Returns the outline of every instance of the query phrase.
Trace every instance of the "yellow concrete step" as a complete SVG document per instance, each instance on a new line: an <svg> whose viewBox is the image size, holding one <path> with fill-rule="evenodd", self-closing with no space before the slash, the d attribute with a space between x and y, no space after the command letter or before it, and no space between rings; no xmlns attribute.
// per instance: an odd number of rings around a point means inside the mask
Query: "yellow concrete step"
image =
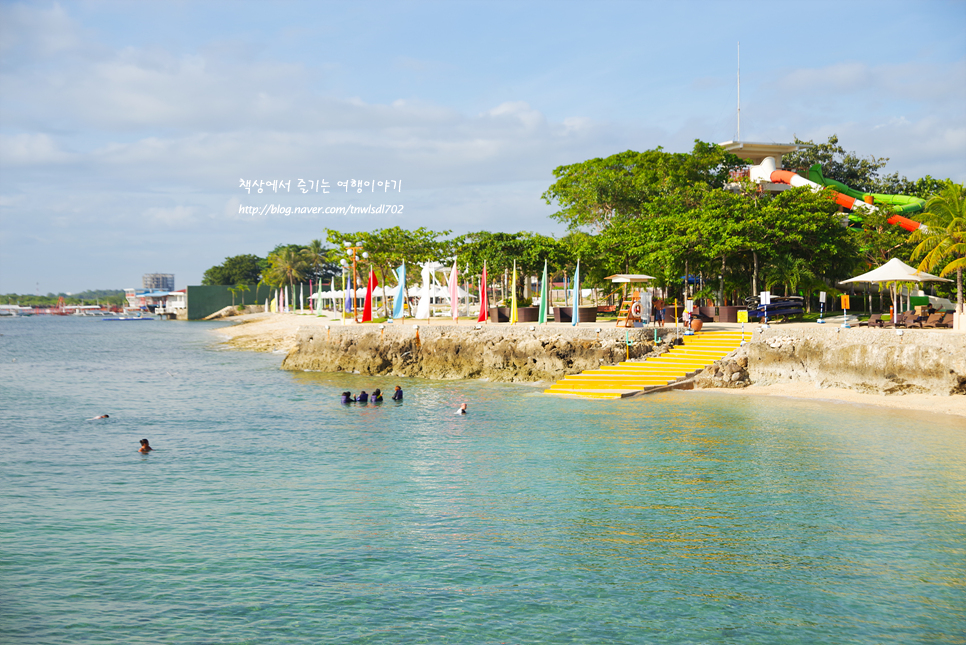
<svg viewBox="0 0 966 645"><path fill-rule="evenodd" d="M633 387L653 385L661 385L674 381L686 375L683 374L678 377L644 378L636 379L571 379L550 385L551 389L558 386L568 388L580 388L582 389L608 386Z"/></svg>

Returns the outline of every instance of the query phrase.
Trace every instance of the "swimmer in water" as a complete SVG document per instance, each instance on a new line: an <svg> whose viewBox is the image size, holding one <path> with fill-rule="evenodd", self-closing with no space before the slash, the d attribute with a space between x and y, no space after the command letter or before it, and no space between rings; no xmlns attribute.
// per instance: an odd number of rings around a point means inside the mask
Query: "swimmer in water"
<svg viewBox="0 0 966 645"><path fill-rule="evenodd" d="M392 400L401 401L403 400L403 392L401 387L397 385L393 394Z"/></svg>
<svg viewBox="0 0 966 645"><path fill-rule="evenodd" d="M106 415L102 415L89 419L90 420L96 420L105 419L109 418L109 415L105 414Z"/></svg>
<svg viewBox="0 0 966 645"><path fill-rule="evenodd" d="M341 396L341 403L346 404L351 403L357 400L352 396L350 391L344 391Z"/></svg>
<svg viewBox="0 0 966 645"><path fill-rule="evenodd" d="M153 450L150 446L148 439L140 439L140 447L138 452L145 454Z"/></svg>
<svg viewBox="0 0 966 645"><path fill-rule="evenodd" d="M383 398L381 392L379 388L375 389L370 397L370 402L382 402Z"/></svg>
<svg viewBox="0 0 966 645"><path fill-rule="evenodd" d="M464 403L460 407L455 414L458 415L466 415L467 413L467 405L468 404Z"/></svg>
<svg viewBox="0 0 966 645"><path fill-rule="evenodd" d="M356 400L361 403L368 403L369 399L369 395L366 391L362 390Z"/></svg>

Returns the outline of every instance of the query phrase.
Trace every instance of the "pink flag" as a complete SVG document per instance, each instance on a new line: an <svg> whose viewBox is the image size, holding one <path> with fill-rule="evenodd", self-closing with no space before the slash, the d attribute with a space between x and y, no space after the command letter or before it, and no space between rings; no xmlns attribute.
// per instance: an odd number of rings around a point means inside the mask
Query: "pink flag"
<svg viewBox="0 0 966 645"><path fill-rule="evenodd" d="M454 258L454 264L452 268L449 280L449 292L451 303L451 316L454 321L458 321L458 278L456 261Z"/></svg>
<svg viewBox="0 0 966 645"><path fill-rule="evenodd" d="M487 276L486 263L484 263L484 269L481 277L480 290L480 297L481 307L479 316L477 322L487 322L488 305L487 290Z"/></svg>

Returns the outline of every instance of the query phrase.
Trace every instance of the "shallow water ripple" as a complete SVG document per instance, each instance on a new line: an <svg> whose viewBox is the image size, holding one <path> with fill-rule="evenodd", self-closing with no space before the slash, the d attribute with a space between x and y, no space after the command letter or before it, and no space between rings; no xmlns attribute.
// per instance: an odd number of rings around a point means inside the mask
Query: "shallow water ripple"
<svg viewBox="0 0 966 645"><path fill-rule="evenodd" d="M529 387L473 382L440 382L280 372L280 356L227 352L214 345L209 325L158 322L116 327L101 320L30 319L0 321L0 361L6 422L0 430L0 634L17 643L453 643L966 642L966 424L955 419L831 404L675 392L635 401L591 402L552 399ZM391 387L398 382L406 389L404 404L339 406L339 391ZM142 436L158 449L147 457L135 453ZM469 402L469 417L452 415L462 401ZM111 420L83 421L106 411Z"/></svg>

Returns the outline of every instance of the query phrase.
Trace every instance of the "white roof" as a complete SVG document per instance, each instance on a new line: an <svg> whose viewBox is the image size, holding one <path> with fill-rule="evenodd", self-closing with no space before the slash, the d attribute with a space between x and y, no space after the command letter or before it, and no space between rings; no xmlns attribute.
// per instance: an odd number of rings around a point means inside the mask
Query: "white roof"
<svg viewBox="0 0 966 645"><path fill-rule="evenodd" d="M616 274L605 278L605 279L610 280L614 283L620 283L643 282L656 279L652 276L641 274Z"/></svg>
<svg viewBox="0 0 966 645"><path fill-rule="evenodd" d="M897 258L893 258L883 265L867 273L842 281L840 283L863 282L881 282L908 281L913 282L934 281L953 282L951 280L920 271L906 264Z"/></svg>

